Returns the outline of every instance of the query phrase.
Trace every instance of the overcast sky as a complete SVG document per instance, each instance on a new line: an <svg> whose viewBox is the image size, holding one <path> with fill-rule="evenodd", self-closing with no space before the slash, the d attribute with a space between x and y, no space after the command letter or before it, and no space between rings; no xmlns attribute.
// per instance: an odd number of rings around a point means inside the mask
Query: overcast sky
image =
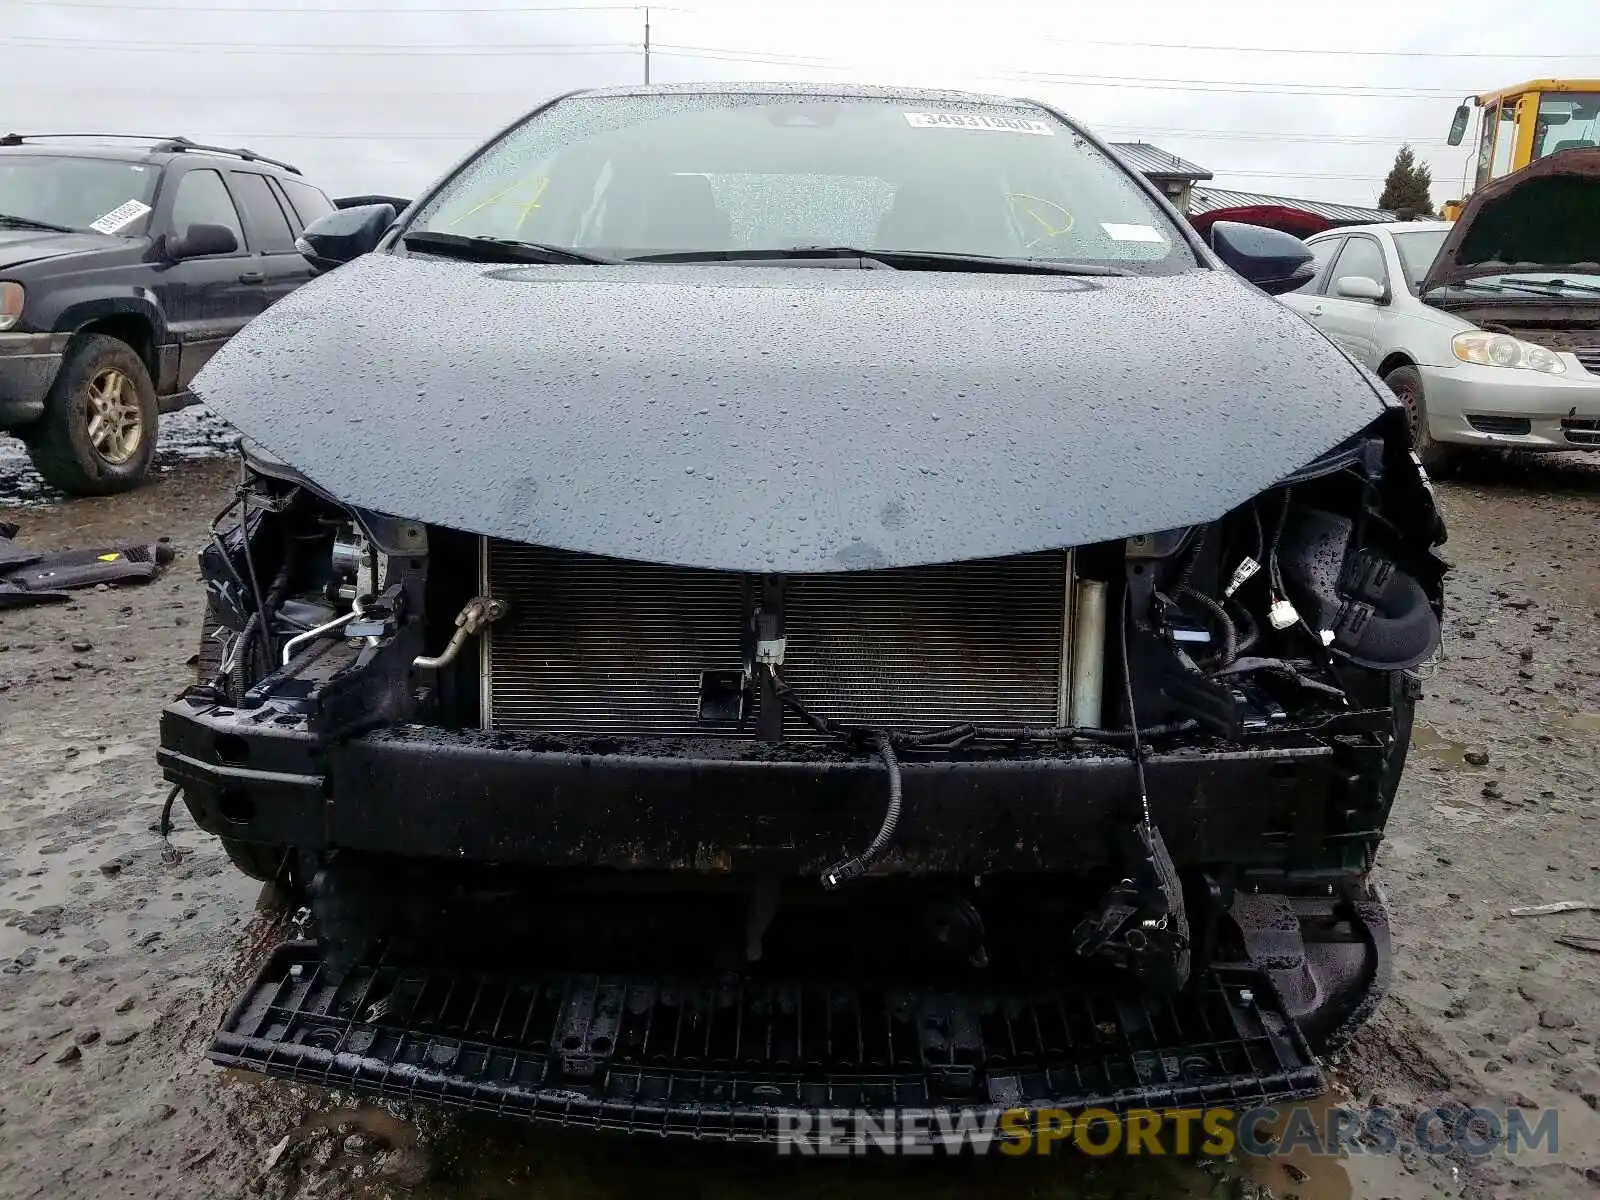
<svg viewBox="0 0 1600 1200"><path fill-rule="evenodd" d="M1331 5L1250 2L966 3L688 1L652 7L652 77L657 81L796 79L956 86L1027 95L1054 102L1111 140L1150 141L1215 171L1215 186L1372 205L1397 147L1408 139L1434 169L1436 203L1459 194L1465 153L1443 145L1453 107L1465 94L1543 76L1600 76L1600 4L1595 0L1481 0L1470 8L1360 0ZM0 129L128 131L240 144L295 162L332 193L413 194L489 133L555 91L643 79L643 8L541 0L128 0L0 0Z"/></svg>

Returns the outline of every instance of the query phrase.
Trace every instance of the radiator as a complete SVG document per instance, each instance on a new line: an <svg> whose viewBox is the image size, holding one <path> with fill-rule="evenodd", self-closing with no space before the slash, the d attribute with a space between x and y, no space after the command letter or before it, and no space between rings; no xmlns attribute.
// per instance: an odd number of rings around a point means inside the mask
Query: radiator
<svg viewBox="0 0 1600 1200"><path fill-rule="evenodd" d="M509 611L482 642L482 714L487 728L530 733L753 736L755 704L742 725L711 724L701 718L702 681L707 672L736 676L745 666L751 614L761 594L760 576L619 560L484 539L483 580L489 593L509 603ZM1047 724L1063 721L1073 556L1066 550L990 560L890 570L792 576L783 581L787 645L783 675L807 706L825 716L899 729L933 728L964 721ZM811 738L812 732L792 714L785 717L785 738Z"/></svg>

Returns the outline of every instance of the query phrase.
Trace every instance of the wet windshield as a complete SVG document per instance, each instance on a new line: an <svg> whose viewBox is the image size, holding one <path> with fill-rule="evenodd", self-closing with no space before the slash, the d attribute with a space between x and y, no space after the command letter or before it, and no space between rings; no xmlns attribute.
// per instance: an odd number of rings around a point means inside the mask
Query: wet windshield
<svg viewBox="0 0 1600 1200"><path fill-rule="evenodd" d="M4 154L0 156L0 216L77 230L97 230L135 237L144 231L159 169L151 165L110 159L41 155Z"/></svg>
<svg viewBox="0 0 1600 1200"><path fill-rule="evenodd" d="M1561 150L1577 148L1593 148L1600 144L1600 93L1570 93L1545 93L1540 97L1533 157L1537 158Z"/></svg>
<svg viewBox="0 0 1600 1200"><path fill-rule="evenodd" d="M1419 292L1421 281L1435 258L1449 230L1444 229L1398 233L1392 235L1403 266L1408 286L1413 293Z"/></svg>
<svg viewBox="0 0 1600 1200"><path fill-rule="evenodd" d="M1098 265L1144 273L1192 268L1196 262L1171 221L1122 169L1065 124L1033 107L883 98L738 94L574 96L533 117L490 146L428 203L409 230L512 239L624 258L663 252L728 252L824 246L1023 258Z"/></svg>

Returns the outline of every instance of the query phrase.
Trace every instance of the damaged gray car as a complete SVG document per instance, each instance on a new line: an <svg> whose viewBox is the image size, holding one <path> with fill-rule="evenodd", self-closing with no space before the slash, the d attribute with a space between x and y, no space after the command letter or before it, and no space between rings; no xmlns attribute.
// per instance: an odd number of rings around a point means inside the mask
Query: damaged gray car
<svg viewBox="0 0 1600 1200"><path fill-rule="evenodd" d="M407 208L354 206L308 227L302 249L328 272L251 324L201 373L194 390L241 433L241 485L202 561L209 606L197 681L162 714L160 763L194 817L246 872L304 897L302 937L279 948L228 1013L209 1049L214 1061L276 1075L570 1125L709 1138L772 1139L785 1113L915 1106L955 1114L1022 1107L1235 1104L1313 1094L1324 1085L1317 1057L1371 1013L1390 973L1387 908L1370 874L1406 756L1417 680L1440 635L1443 526L1396 403L1382 383L1272 298L1309 278L1309 254L1287 234L1219 222L1204 240L1086 130L1038 103L944 92L747 85L597 90L558 98L502 132Z"/></svg>

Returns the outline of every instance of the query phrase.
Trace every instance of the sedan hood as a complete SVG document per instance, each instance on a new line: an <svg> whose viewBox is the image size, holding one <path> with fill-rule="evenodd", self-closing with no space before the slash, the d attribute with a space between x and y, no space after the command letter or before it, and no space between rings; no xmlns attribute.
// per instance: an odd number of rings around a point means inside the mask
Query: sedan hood
<svg viewBox="0 0 1600 1200"><path fill-rule="evenodd" d="M1581 271L1600 274L1600 148L1578 148L1550 154L1473 192L1420 284L1421 293L1470 280L1513 272Z"/></svg>
<svg viewBox="0 0 1600 1200"><path fill-rule="evenodd" d="M1251 205L1217 209L1189 216L1190 223L1202 234L1208 234L1211 226L1220 221L1257 225L1287 233L1303 239L1334 228L1332 222L1312 212L1283 205Z"/></svg>
<svg viewBox="0 0 1600 1200"><path fill-rule="evenodd" d="M45 258L103 249L122 240L96 233L61 232L11 228L0 225L0 270Z"/></svg>
<svg viewBox="0 0 1600 1200"><path fill-rule="evenodd" d="M1384 401L1356 367L1296 315L1221 270L1160 277L1097 278L730 266L498 267L378 253L356 261L289 295L235 337L197 377L193 388L221 417L332 496L359 508L525 543L670 564L786 573L876 568L989 557L1092 542L1209 520L1260 492L1375 420Z"/></svg>

